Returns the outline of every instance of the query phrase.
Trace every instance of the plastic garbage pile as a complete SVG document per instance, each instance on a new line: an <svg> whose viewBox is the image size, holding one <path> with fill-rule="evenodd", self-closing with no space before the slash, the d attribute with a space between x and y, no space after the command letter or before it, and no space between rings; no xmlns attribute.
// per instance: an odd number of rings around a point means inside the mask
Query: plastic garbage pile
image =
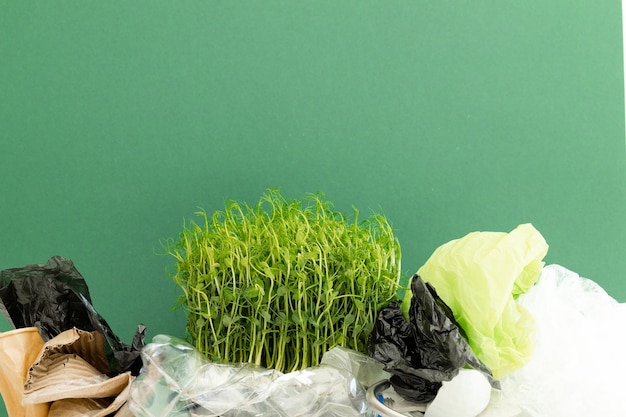
<svg viewBox="0 0 626 417"><path fill-rule="evenodd" d="M440 333L436 324L423 330L418 329L420 318L430 314L432 302L422 301L414 305L416 292L408 293L401 306L405 319L395 312L377 323L377 328L395 322L395 328L384 331L395 334L397 358L386 362L385 369L391 372L390 385L406 396L404 380L411 380L414 387L420 386L420 395L435 395L432 401L424 405L425 416L466 417L568 417L588 416L617 417L626 415L626 402L622 401L626 363L620 359L626 342L626 332L620 331L620 325L626 321L626 305L613 299L598 284L559 265L545 265L543 259L549 247L537 230L529 224L522 224L509 233L474 232L440 246L417 272L413 280L420 278L435 298L439 297L452 314L451 323L458 325L459 347L469 343L472 353L497 379L497 386L481 366L470 360L457 372L451 367L447 376L434 386L435 392L428 394L428 381L414 382L426 376L435 381L432 363L426 366L431 372L426 372L422 353L408 353L415 334ZM421 340L421 345L444 344L439 338ZM407 327L414 327L410 338L405 337ZM391 401L390 408L402 410L396 406L397 401Z"/></svg>
<svg viewBox="0 0 626 417"><path fill-rule="evenodd" d="M327 352L320 366L285 374L249 365L211 363L185 342L166 336L159 336L143 350L144 368L132 385L129 402L131 411L138 417L234 416L386 416L402 410L402 415L434 417L474 417L487 409L494 391L499 393L500 383L488 363L501 375L523 366L532 353L534 323L532 316L515 299L534 285L543 266L542 259L547 251L547 245L539 233L530 225L523 225L510 233L475 233L440 247L411 280L410 291L402 303L394 302L380 311L370 338L368 359L382 368L367 379L354 373L354 367L328 364L327 355L335 355L336 349ZM380 381L388 382L384 389L376 391ZM437 295L440 286L444 296Z"/></svg>
<svg viewBox="0 0 626 417"><path fill-rule="evenodd" d="M142 366L140 355L145 331L142 325L138 327L132 345L123 344L93 307L87 284L70 260L55 256L45 264L37 264L0 271L0 309L15 330L0 334L0 389L10 417L57 417L88 416L92 417L117 416L129 416L127 402L130 385Z"/></svg>
<svg viewBox="0 0 626 417"><path fill-rule="evenodd" d="M621 358L626 336L619 326L626 321L626 306L611 298L599 285L559 265L544 265L548 244L531 224L522 224L510 232L474 232L439 246L411 279L405 297L382 308L376 318L366 354L338 347L328 350L318 366L287 373L248 364L213 363L185 341L166 335L157 335L144 347L144 330L140 325L131 346L122 343L92 307L87 285L69 261L56 257L45 264L0 271L0 297L2 311L16 330L0 334L0 388L11 417L40 416L194 417L199 416L245 417L353 417L574 417L581 416L625 417L626 403L621 400L626 364Z"/></svg>
<svg viewBox="0 0 626 417"><path fill-rule="evenodd" d="M426 414L450 417L566 417L590 416L615 417L626 415L626 402L622 401L626 363L620 359L626 342L626 332L620 331L620 325L626 321L626 306L609 296L598 284L559 265L544 265L543 259L548 247L542 236L530 224L524 224L509 233L475 232L440 246L416 274L433 287L450 310L465 334L475 356L490 369L499 382L499 388L492 385L486 397L486 384L460 383L459 378L466 373L466 367L452 380L443 382L434 400L426 406ZM409 309L408 298L403 301L403 311ZM442 405L446 412L438 411Z"/></svg>

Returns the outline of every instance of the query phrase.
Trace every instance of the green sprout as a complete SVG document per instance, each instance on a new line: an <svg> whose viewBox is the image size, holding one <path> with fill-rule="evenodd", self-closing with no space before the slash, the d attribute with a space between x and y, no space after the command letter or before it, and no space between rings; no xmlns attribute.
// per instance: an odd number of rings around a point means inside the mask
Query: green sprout
<svg viewBox="0 0 626 417"><path fill-rule="evenodd" d="M284 199L278 190L268 190L255 207L229 200L222 211L217 211L210 216L204 211L196 213L202 220L199 224L192 222L186 224L177 242L171 241L165 250L176 259L176 271L171 277L182 290L179 302L186 310L188 334L197 349L213 360L224 362L247 362L287 372L317 365L325 352L337 345L366 353L368 336L373 328L376 313L398 294L400 278L401 247L384 215L374 214L360 222L356 207L351 221L334 209L321 193L308 195L304 202Z"/></svg>

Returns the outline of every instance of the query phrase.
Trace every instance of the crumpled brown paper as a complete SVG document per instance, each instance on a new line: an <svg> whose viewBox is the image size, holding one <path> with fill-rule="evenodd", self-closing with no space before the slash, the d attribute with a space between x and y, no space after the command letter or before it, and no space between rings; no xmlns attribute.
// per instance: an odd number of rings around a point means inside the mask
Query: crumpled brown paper
<svg viewBox="0 0 626 417"><path fill-rule="evenodd" d="M52 403L49 414L59 416L84 415L85 410L89 410L92 417L108 415L120 408L128 397L128 388L134 378L129 371L110 377L106 374L108 370L108 363L104 349L104 339L98 331L89 332L74 328L62 333L46 342L27 373L24 387L23 404Z"/></svg>
<svg viewBox="0 0 626 417"><path fill-rule="evenodd" d="M45 417L48 413L49 404L45 403L30 405L22 405L23 386L29 368L39 353L44 343L36 328L28 327L0 333L0 390L9 416L30 417Z"/></svg>

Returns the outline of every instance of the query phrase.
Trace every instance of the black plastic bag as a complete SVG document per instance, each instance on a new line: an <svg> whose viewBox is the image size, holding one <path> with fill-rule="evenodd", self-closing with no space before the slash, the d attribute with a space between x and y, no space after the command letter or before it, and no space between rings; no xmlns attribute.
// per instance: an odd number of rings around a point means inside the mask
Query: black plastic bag
<svg viewBox="0 0 626 417"><path fill-rule="evenodd" d="M50 340L61 333L74 327L86 331L98 331L103 334L105 341L105 351L109 362L110 376L129 371L134 375L138 374L142 365L140 354L144 345L145 329L144 325L139 325L130 346L121 342L104 319L93 308L87 284L72 262L59 256L49 258L46 264L36 264L0 271L0 309L4 315L14 328L36 327L44 341Z"/></svg>
<svg viewBox="0 0 626 417"><path fill-rule="evenodd" d="M475 357L462 329L455 320L452 311L437 295L436 291L430 284L426 283L417 274L412 277L411 284L412 295L408 322L401 310L399 302L393 302L379 312L368 342L369 355L383 363L387 372L391 373L390 382L397 393L407 400L423 403L432 402L444 380L448 381L458 374L459 369L468 366L485 373L493 387L498 387L498 382L493 378L489 369Z"/></svg>

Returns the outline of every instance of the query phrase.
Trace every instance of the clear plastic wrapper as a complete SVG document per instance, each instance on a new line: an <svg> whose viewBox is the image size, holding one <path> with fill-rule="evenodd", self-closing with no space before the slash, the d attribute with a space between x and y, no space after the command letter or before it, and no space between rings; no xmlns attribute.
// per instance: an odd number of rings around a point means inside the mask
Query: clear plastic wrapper
<svg viewBox="0 0 626 417"><path fill-rule="evenodd" d="M141 372L131 387L129 409L138 417L193 417L197 416L252 417L282 416L337 417L366 416L373 415L365 397L365 390L353 374L347 370L325 364L285 374L275 370L267 369L248 364L223 364L210 362L199 352L182 340L160 334L141 351L144 364ZM352 362L348 361L348 366L352 366ZM335 358L339 363L343 360Z"/></svg>
<svg viewBox="0 0 626 417"><path fill-rule="evenodd" d="M383 364L371 357L356 351L343 347L335 347L324 354L321 361L321 364L344 370L355 376L358 381L366 388L367 388L382 380L390 378L391 374L385 371Z"/></svg>

